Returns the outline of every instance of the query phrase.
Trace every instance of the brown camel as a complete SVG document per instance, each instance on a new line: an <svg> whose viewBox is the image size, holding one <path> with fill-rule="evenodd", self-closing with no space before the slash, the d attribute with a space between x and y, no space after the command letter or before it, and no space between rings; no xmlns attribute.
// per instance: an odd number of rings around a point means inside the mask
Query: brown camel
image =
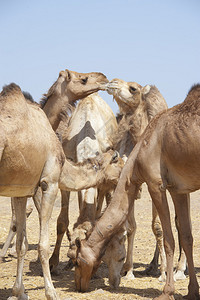
<svg viewBox="0 0 200 300"><path fill-rule="evenodd" d="M107 93L112 94L118 105L120 113L118 117L119 121L118 131L117 131L113 138L114 149L115 149L119 152L121 156L125 156L125 161L129 155L141 136L148 124L157 113L167 109L167 105L165 100L157 88L154 86L147 85L143 87L139 84L135 82L127 82L120 79L113 79L107 86ZM128 246L126 260L122 272L123 275L130 279L134 279L133 270L133 244L136 228L136 224L134 214L134 206L132 212L129 216L129 219L127 223L127 228ZM152 228L158 242L157 242L161 255L161 278L165 278L165 272L166 266L163 246L161 226L156 209L153 204L152 209L153 214L152 223ZM154 251L157 255L153 260L149 268L149 272L154 273L157 271L158 265L158 251ZM138 196L140 197L140 192Z"/></svg>
<svg viewBox="0 0 200 300"><path fill-rule="evenodd" d="M58 299L51 280L48 258L48 224L51 214L58 189L67 190L76 190L98 185L102 183L105 178L113 180L113 170L119 174L122 168L117 169L116 165L117 161L115 152L114 154L114 169L112 169L113 155L112 151L106 153L97 159L93 161L80 165L74 165L65 159L65 156L60 143L47 118L43 111L37 106L27 103L19 87L13 83L3 88L0 94L1 145L0 149L0 196L14 197L14 207L16 214L17 244L17 273L15 282L12 292L13 297L20 299L27 299L22 281L22 274L24 257L28 247L28 243L26 237L26 207L27 197L34 196L35 198L39 185L42 191L42 198L40 202L40 211L39 215L40 223L40 230L39 245L38 249L43 271L45 288L45 292L47 299Z"/></svg>
<svg viewBox="0 0 200 300"><path fill-rule="evenodd" d="M67 120L63 117L67 115L67 112L72 110L77 100L83 98L92 93L104 88L108 81L105 75L101 73L97 72L85 73L80 73L72 71L66 69L65 71L61 71L58 78L46 94L44 94L43 98L40 103L40 107L44 110L54 130L58 129L58 127L62 119L64 124L61 125L66 127ZM10 230L3 248L0 252L0 262L5 255L10 244L16 233L15 228L15 216L13 215L12 219L10 227ZM26 92L22 92L28 102L33 104L38 105L32 98L30 94ZM14 214L14 210L12 209L13 214ZM11 251L14 253L14 250ZM38 206L40 205L36 204Z"/></svg>
<svg viewBox="0 0 200 300"><path fill-rule="evenodd" d="M166 193L166 189L170 192L174 205L179 224L180 237L181 243L187 258L189 277L188 295L185 297L189 300L199 300L199 286L196 278L193 259L193 239L191 231L191 224L188 199L189 201L190 193L200 188L199 178L200 174L199 161L199 150L200 146L199 139L200 113L200 83L191 88L184 102L156 116L150 123L129 157L127 163L123 169L112 201L105 213L97 223L93 231L88 240L80 243L79 252L77 256L77 264L75 272L75 278L77 289L84 292L88 287L89 280L93 271L97 268L106 245L110 239L125 221L133 206L134 200L137 196L138 190L142 183L146 182L153 202L157 209L162 224L165 250L167 261L167 277L163 292L157 299L161 300L174 299L173 259L174 255L174 240L170 220L170 215Z"/></svg>

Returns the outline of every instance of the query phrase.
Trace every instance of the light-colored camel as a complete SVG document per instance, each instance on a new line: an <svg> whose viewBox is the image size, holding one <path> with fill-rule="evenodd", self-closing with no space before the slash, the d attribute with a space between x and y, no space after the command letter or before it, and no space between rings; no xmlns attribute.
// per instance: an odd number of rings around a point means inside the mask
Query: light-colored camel
<svg viewBox="0 0 200 300"><path fill-rule="evenodd" d="M165 100L157 88L154 86L147 85L143 87L139 84L135 82L127 82L120 79L113 79L107 86L107 90L109 94L112 94L118 105L120 113L120 118L118 130L113 138L114 147L119 152L121 156L125 156L127 158L138 141L148 124L157 113L167 109L167 105ZM127 228L128 246L126 260L122 272L127 278L132 279L134 278L133 271L133 244L136 228L136 224L134 214L134 206L127 222ZM162 231L157 212L153 204L152 206L152 212L153 216L152 221L152 228L157 240L157 244L161 254L161 278L165 277L165 272L166 266L162 238ZM151 267L154 272L159 263L155 266L152 262ZM158 258L158 251L156 251L157 259L154 258L153 262L157 262Z"/></svg>
<svg viewBox="0 0 200 300"><path fill-rule="evenodd" d="M75 272L76 282L77 289L83 291L87 289L92 272L98 265L106 245L106 244L125 221L132 208L134 200L137 196L138 190L142 183L146 182L152 199L157 209L162 224L165 250L167 259L167 278L162 295L156 298L158 300L172 300L174 292L173 265L174 250L175 244L171 226L169 209L167 200L166 189L170 192L174 205L179 224L179 230L181 243L187 258L189 276L188 295L185 297L189 300L200 300L199 287L195 273L193 257L193 236L192 238L189 204L190 193L200 188L200 183L199 152L200 146L199 137L200 115L200 83L191 88L184 102L156 116L150 123L129 157L127 163L123 169L111 203L102 217L97 223L93 231L88 240L80 243L79 252L77 256L77 264Z"/></svg>
<svg viewBox="0 0 200 300"><path fill-rule="evenodd" d="M105 88L105 85L108 81L105 75L101 73L97 72L85 73L80 73L66 69L65 71L60 71L58 78L41 100L40 105L46 114L54 130L58 129L61 119L66 124L60 126L66 126L67 120L64 116L66 116L68 112L72 110L77 100L83 98L92 93ZM0 252L0 261L4 257L11 242L16 232L12 230L15 228L15 220L13 215L12 219L9 233L3 248ZM28 102L37 105L33 100L30 94L24 91L23 93ZM12 210L13 214L15 212Z"/></svg>
<svg viewBox="0 0 200 300"><path fill-rule="evenodd" d="M47 299L58 299L51 280L48 258L48 224L51 214L58 189L67 190L76 190L98 185L103 183L104 177L113 179L113 170L119 174L121 170L116 167L117 162L115 153L114 157L115 163L114 169L112 168L113 152L108 152L97 160L80 165L74 165L65 159L65 156L60 143L47 118L43 111L36 106L27 103L19 87L15 84L11 84L3 88L0 94L0 121L1 130L0 153L0 196L14 197L14 207L16 215L17 245L17 273L15 282L12 292L13 296L9 299L27 299L22 281L22 276L24 257L28 247L26 236L26 207L27 197L34 196L35 198L39 185L42 191L42 198L40 204L40 210L39 217L40 221L39 254L42 266L45 286L45 292Z"/></svg>
<svg viewBox="0 0 200 300"><path fill-rule="evenodd" d="M77 106L69 122L68 128L62 133L63 147L66 157L74 161L81 161L89 157L93 157L97 153L101 153L112 147L112 137L117 129L117 124L116 119L111 109L101 97L97 94L92 94L80 102ZM78 237L82 238L88 236L95 221L96 208L96 204L94 201L94 194L95 190L91 190L84 191L83 196L84 201L81 208L79 217L74 227L73 233L70 236L70 248L68 254L70 258L74 257L76 252L75 239ZM55 272L59 261L59 256L60 248L63 236L68 229L69 219L68 221L69 198L69 194L62 192L62 202L61 211L57 221L57 239L54 251L50 260L50 264L51 270ZM120 232L116 238L119 242L119 248L112 246L118 244L113 240L109 247L113 247L113 254L115 251L115 255L111 255L110 259L106 259L109 270L109 280L111 285L114 286L118 285L121 265L123 265L122 254L120 260L118 253L123 253L124 245L122 245L121 240L122 232ZM115 183L109 183L105 181L99 188L102 198L108 189L114 189ZM111 251L107 250L107 258Z"/></svg>

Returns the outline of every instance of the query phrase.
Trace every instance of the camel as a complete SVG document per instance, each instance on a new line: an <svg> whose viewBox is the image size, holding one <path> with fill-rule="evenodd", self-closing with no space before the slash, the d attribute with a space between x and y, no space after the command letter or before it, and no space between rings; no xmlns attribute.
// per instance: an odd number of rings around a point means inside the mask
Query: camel
<svg viewBox="0 0 200 300"><path fill-rule="evenodd" d="M97 72L85 73L80 73L66 69L65 71L60 71L59 75L57 79L44 96L40 102L40 106L46 114L53 128L56 132L60 123L61 129L63 125L62 123L67 124L67 119L65 118L75 105L76 101L83 98L92 93L104 88L105 85L108 81L105 75L101 73ZM11 221L10 230L3 248L0 252L0 261L3 259L12 240L16 232L12 230L15 229L15 225L14 216L13 216ZM38 105L33 99L31 95L27 92L23 92L24 95L27 101L32 104ZM12 210L13 214L14 214L13 208ZM35 204L38 206L40 204ZM14 250L11 251L14 253Z"/></svg>
<svg viewBox="0 0 200 300"><path fill-rule="evenodd" d="M66 157L71 159L73 161L81 161L89 157L93 157L96 152L101 153L112 147L111 138L117 129L117 124L116 119L111 109L99 95L94 93L81 101L77 106L69 122L67 130L66 128L62 135L62 144ZM52 272L57 272L56 269L59 262L59 255L62 239L66 231L70 242L70 248L68 252L68 256L73 259L76 253L75 240L78 236L82 239L88 237L96 218L96 203L94 202L95 194L95 189L84 191L82 191L84 200L81 208L79 217L74 227L72 235L69 235L68 226L69 222L68 218L69 200L69 193L61 191L62 193L62 202L61 211L57 221L57 238L55 248L50 260L50 267ZM111 249L106 251L107 255L104 258L107 262L109 270L109 277L110 285L114 287L118 285L120 273L119 271L124 261L117 255L124 252L124 246L120 240L124 240L123 233L123 228L110 244L110 249L113 248L113 254L115 251L115 255L111 255ZM105 181L98 189L102 199L107 191L114 188L117 184ZM119 246L116 247L117 243L116 240L119 241ZM122 160L122 168L124 164ZM122 258L125 256L120 254Z"/></svg>
<svg viewBox="0 0 200 300"><path fill-rule="evenodd" d="M147 85L143 87L139 84L135 82L129 82L119 79L112 79L107 86L107 92L112 95L119 107L120 114L119 115L119 126L113 138L113 143L114 147L120 154L120 156L125 156L125 161L127 158L138 141L148 124L157 113L167 109L167 105L165 100L157 88L154 86ZM152 206L152 211L153 215L152 222L152 228L158 242L154 258L151 263L149 268L149 272L154 273L157 271L158 263L158 255L160 250L161 258L161 267L160 269L161 273L160 280L165 279L165 269L166 267L164 251L162 241L162 232L157 212L153 204ZM134 279L133 270L133 244L136 228L136 224L134 214L134 206L132 212L129 216L129 219L127 223L127 228L128 246L126 260L122 272L128 279ZM140 198L140 194L139 192L138 198Z"/></svg>
<svg viewBox="0 0 200 300"><path fill-rule="evenodd" d="M75 272L76 286L79 291L85 291L88 287L89 280L93 271L98 265L105 248L110 239L125 221L132 208L140 186L145 181L153 202L157 209L162 226L167 263L167 277L163 292L159 297L154 299L161 300L174 299L174 289L173 266L174 250L175 244L170 221L170 214L167 200L166 189L171 194L179 224L179 230L181 243L187 258L189 276L188 295L185 297L189 300L200 300L199 287L195 273L193 257L193 239L191 229L191 224L189 206L190 193L200 188L199 178L199 149L200 145L199 141L200 111L200 84L196 84L190 90L182 103L164 112L157 115L150 123L134 148L123 169L112 200L105 213L95 226L88 240L86 241L77 242L79 249L76 261L77 263Z"/></svg>
<svg viewBox="0 0 200 300"><path fill-rule="evenodd" d="M58 297L52 283L49 267L48 256L48 224L52 211L58 188L65 190L78 190L101 184L105 178L113 180L113 177L119 176L122 168L117 168L118 159L117 154L110 151L92 161L77 165L73 164L66 159L60 143L45 114L39 107L27 103L21 91L20 87L13 83L4 87L0 95L1 126L0 177L0 196L13 197L13 200L16 217L17 243L16 242L17 254L17 274L10 299L29 299L25 293L22 278L22 274L24 258L28 245L26 234L26 207L27 197L37 197L37 193L39 186L42 192L42 198L40 202L40 211L39 215L40 223L40 233L38 250L40 259L42 265L46 298L54 300L59 298ZM111 167L114 159L114 168Z"/></svg>

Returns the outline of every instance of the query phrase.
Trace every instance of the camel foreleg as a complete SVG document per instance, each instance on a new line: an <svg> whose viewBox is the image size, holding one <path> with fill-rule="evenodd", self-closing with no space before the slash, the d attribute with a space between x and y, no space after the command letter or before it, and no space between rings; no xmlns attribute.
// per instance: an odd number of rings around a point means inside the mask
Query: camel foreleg
<svg viewBox="0 0 200 300"><path fill-rule="evenodd" d="M166 191L161 191L159 182L160 181L156 182L151 181L148 185L149 192L156 208L162 225L164 241L164 246L166 255L167 265L167 271L166 282L163 291L162 295L156 298L157 299L161 300L174 299L173 295L175 290L174 286L173 267L173 263L174 253L175 243L172 231L170 217L169 208L167 200Z"/></svg>
<svg viewBox="0 0 200 300"><path fill-rule="evenodd" d="M56 272L56 269L59 263L59 257L60 249L63 237L66 231L69 240L71 239L70 236L68 228L69 222L69 218L68 214L69 208L69 204L70 192L62 191L61 192L61 210L57 220L57 237L55 247L52 255L49 261L50 267L51 272Z"/></svg>
<svg viewBox="0 0 200 300"><path fill-rule="evenodd" d="M198 300L200 299L199 292L199 287L195 273L193 257L193 239L191 227L190 211L189 194L185 194L179 195L180 194L171 193L172 199L173 200L179 224L179 227L180 241L187 258L188 266L189 277L190 277L188 289L188 295L186 296L188 300Z"/></svg>
<svg viewBox="0 0 200 300"><path fill-rule="evenodd" d="M136 231L136 224L134 212L134 208L135 202L134 202L133 206L128 216L128 218L126 222L128 245L127 249L126 260L123 267L121 274L127 278L128 279L133 279L135 278L133 272L133 247L134 239Z"/></svg>

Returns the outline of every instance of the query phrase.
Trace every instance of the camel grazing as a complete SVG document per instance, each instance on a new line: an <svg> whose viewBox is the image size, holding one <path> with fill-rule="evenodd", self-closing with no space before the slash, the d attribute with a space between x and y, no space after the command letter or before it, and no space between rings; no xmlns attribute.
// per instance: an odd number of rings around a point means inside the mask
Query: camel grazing
<svg viewBox="0 0 200 300"><path fill-rule="evenodd" d="M66 69L65 71L60 71L58 78L48 91L43 97L40 103L40 107L44 110L54 130L56 130L63 118L68 112L72 110L77 100L83 98L92 93L104 88L108 81L105 75L101 73L97 72L85 73L80 73ZM14 221L14 215L11 222L10 230L3 248L0 252L0 261L3 259L12 240L16 232L12 230L15 228ZM38 105L33 99L29 93L23 92L24 95L27 101L32 104ZM64 123L67 123L66 118L64 118ZM35 204L38 206L40 204ZM13 214L15 212L12 210Z"/></svg>
<svg viewBox="0 0 200 300"><path fill-rule="evenodd" d="M184 102L164 112L157 115L150 123L129 157L127 163L123 169L111 203L102 217L97 223L88 240L79 242L79 251L76 259L77 263L75 273L77 290L86 291L92 273L98 265L107 243L110 239L125 221L132 208L134 201L137 196L138 190L142 183L146 182L150 194L153 202L158 212L162 225L167 263L167 274L166 283L162 295L156 298L160 300L174 299L173 261L175 244L170 221L170 215L166 193L166 189L170 192L174 205L179 224L179 230L181 243L187 258L189 277L188 295L185 297L189 300L200 300L199 287L195 273L193 257L193 239L191 229L191 224L189 206L190 193L200 188L199 178L200 174L199 161L199 151L200 145L199 141L200 111L200 83L191 88Z"/></svg>
<svg viewBox="0 0 200 300"><path fill-rule="evenodd" d="M120 115L118 130L113 138L114 149L115 149L123 156L127 159L127 158L138 141L148 124L157 113L167 109L167 105L165 100L157 88L154 86L147 85L143 87L139 84L135 82L127 82L120 79L112 79L107 86L107 93L112 94L119 107ZM133 270L133 244L136 228L136 224L134 214L134 206L132 212L129 216L129 219L127 223L127 228L128 246L126 260L122 272L128 279L134 279ZM157 244L161 254L161 278L165 278L165 269L166 267L164 251L163 247L161 227L157 212L153 204L152 207L153 216L152 221L152 228L157 240ZM158 255L159 251L154 251L157 255L150 264L152 273L157 271L158 263L156 265L152 263L158 261Z"/></svg>
<svg viewBox="0 0 200 300"><path fill-rule="evenodd" d="M96 93L95 93L83 99L77 106L70 120L67 128L65 127L62 133L62 144L66 157L76 162L81 162L87 158L94 157L97 153L101 153L112 147L112 137L117 128L117 124L116 119L112 111L105 101ZM96 189L90 189L85 191L81 191L83 202L80 208L80 214L77 222L74 227L74 232L70 236L68 229L69 221L68 217L69 201L69 193L67 192L61 191L62 199L61 211L57 221L57 238L55 248L50 260L50 267L52 272L56 272L56 269L59 262L59 255L62 239L66 231L71 244L69 257L73 258L72 249L73 247L73 252L77 252L74 248L76 237L83 236L82 232L85 232L84 239L87 233L85 222L89 223L91 228L95 221L96 207L95 197ZM105 181L102 185L98 187L99 193L106 194L105 187L110 189L117 185L117 177L115 183ZM113 280L109 281L114 282L114 275L112 275ZM113 274L111 270L108 273ZM122 162L122 168L123 166L123 160Z"/></svg>
<svg viewBox="0 0 200 300"><path fill-rule="evenodd" d="M17 241L16 245L17 251L17 273L12 292L13 297L20 299L27 299L22 281L22 274L24 258L28 245L26 234L26 207L27 197L33 197L37 196L38 186L42 191L42 198L40 204L40 211L39 215L40 223L40 230L39 245L38 249L43 271L46 298L54 300L58 298L52 283L49 267L48 256L48 224L52 211L58 188L65 190L76 190L98 185L102 183L106 177L108 181L109 175L113 180L113 172L120 172L121 168L118 170L116 166L117 162L116 153L114 153L114 169L112 169L113 155L112 151L108 152L96 159L80 165L74 165L65 159L65 156L60 143L45 114L39 107L27 103L20 89L16 84L12 84L5 86L0 94L1 145L0 158L0 195L14 198L14 207L16 215L16 219Z"/></svg>

